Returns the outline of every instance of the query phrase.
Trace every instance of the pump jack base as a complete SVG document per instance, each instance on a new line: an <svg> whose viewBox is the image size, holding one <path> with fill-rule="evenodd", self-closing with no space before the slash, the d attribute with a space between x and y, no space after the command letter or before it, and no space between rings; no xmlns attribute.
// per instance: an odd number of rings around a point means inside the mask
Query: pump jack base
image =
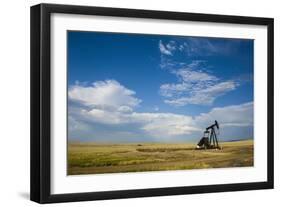
<svg viewBox="0 0 281 207"><path fill-rule="evenodd" d="M207 146L201 146L201 147L197 145L195 149L196 150L204 150L213 149L218 150L222 150L222 147L220 146L216 146L218 147L214 146L210 146L206 147Z"/></svg>

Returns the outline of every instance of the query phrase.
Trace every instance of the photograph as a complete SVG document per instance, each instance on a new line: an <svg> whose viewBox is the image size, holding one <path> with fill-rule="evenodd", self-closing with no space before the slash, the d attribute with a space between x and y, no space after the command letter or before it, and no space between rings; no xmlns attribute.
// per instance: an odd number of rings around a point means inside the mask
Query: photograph
<svg viewBox="0 0 281 207"><path fill-rule="evenodd" d="M254 40L233 38L182 36L170 35L122 33L68 30L67 35L67 142L67 174L71 175L136 172L186 170L218 168L254 167L254 80Z"/></svg>

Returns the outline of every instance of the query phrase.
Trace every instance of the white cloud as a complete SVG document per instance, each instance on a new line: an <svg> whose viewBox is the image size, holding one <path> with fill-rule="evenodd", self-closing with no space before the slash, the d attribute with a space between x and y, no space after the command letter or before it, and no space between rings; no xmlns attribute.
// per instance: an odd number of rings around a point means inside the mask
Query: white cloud
<svg viewBox="0 0 281 207"><path fill-rule="evenodd" d="M173 41L170 41L167 45L166 43L166 47L169 51L173 51L177 49L176 42L172 40Z"/></svg>
<svg viewBox="0 0 281 207"><path fill-rule="evenodd" d="M193 38L191 37L187 39L184 45L185 47L185 52L186 52L188 56L207 56L216 54L220 52L221 54L222 48L223 50L222 46L215 44L214 43L214 42L209 40L205 38Z"/></svg>
<svg viewBox="0 0 281 207"><path fill-rule="evenodd" d="M184 83L172 84L164 84L160 86L160 94L165 97L173 97L180 94L182 92L184 92L190 90L192 86L192 84L186 83L182 82Z"/></svg>
<svg viewBox="0 0 281 207"><path fill-rule="evenodd" d="M191 87L191 88L184 91L174 90L170 88L165 90L164 91L162 87L160 87L160 91L162 89L161 95L166 94L166 98L167 97L172 97L172 99L168 99L164 100L165 103L176 106L184 106L188 104L206 105L210 105L214 102L216 98L225 94L230 91L234 90L237 86L236 82L230 81L225 81L227 82L223 82L208 86L204 85ZM176 94L180 97L176 97L171 94Z"/></svg>
<svg viewBox="0 0 281 207"><path fill-rule="evenodd" d="M253 125L253 104L252 102L239 105L227 106L226 107L214 108L209 113L204 113L194 117L186 115L171 113L149 112L151 113L137 112L133 108L137 106L138 101L129 101L127 104L122 101L116 99L116 94L112 92L113 91L123 91L123 96L127 99L139 100L139 99L132 97L135 93L115 81L111 80L112 81L102 81L96 82L91 86L73 86L69 93L72 93L72 99L77 101L81 104L78 106L74 105L70 105L69 110L69 128L71 133L75 135L87 136L87 138L94 136L91 125L96 126L97 124L110 127L115 127L117 135L119 131L125 132L127 131L123 129L127 129L128 134L139 133L141 137L149 137L149 139L159 140L172 141L178 137L198 137L204 129L206 127L214 122L214 120L218 120L227 135L228 127L247 127ZM92 96L96 97L101 92L98 87L102 87L102 91L111 91L110 93L113 97L111 99L107 94L106 99L99 99L95 102L96 99L92 99ZM109 100L114 100L109 108L107 105ZM120 88L117 90L112 90L112 84L114 87ZM108 84L110 89L104 89ZM77 96L78 91L83 93ZM102 133L108 133L107 129ZM212 90L218 90L217 88ZM122 139L120 137L116 139Z"/></svg>
<svg viewBox="0 0 281 207"><path fill-rule="evenodd" d="M206 56L218 54L228 54L229 47L237 45L232 42L227 45L227 49L224 49L222 45L215 41L204 38L194 38L192 37L176 41L171 41L164 45L161 40L159 44L163 50L162 54L165 54L166 49L170 55L161 55L161 60L160 67L168 72L177 76L178 78L177 82L165 83L161 85L159 91L160 95L164 97L164 103L175 106L184 106L188 104L205 105L212 105L217 98L227 93L236 89L239 85L237 81L231 80L223 80L207 71L209 66L208 66L206 61L202 60ZM190 63L183 62L186 58L188 60L193 59ZM194 57L201 58L194 61Z"/></svg>
<svg viewBox="0 0 281 207"><path fill-rule="evenodd" d="M68 129L70 132L70 133L74 131L82 131L87 130L87 126L82 122L81 122L76 119L78 117L73 116L69 114L68 117Z"/></svg>
<svg viewBox="0 0 281 207"><path fill-rule="evenodd" d="M114 80L107 80L105 81L98 81L89 86L84 86L79 84L73 85L75 86L70 87L68 94L70 99L81 103L87 106L94 106L102 108L106 107L113 108L118 108L122 107L127 109L138 106L140 104L141 100L134 97L135 92L126 88L116 81Z"/></svg>
<svg viewBox="0 0 281 207"><path fill-rule="evenodd" d="M130 107L126 106L120 106L118 109L119 112L128 113L133 111L134 110Z"/></svg>
<svg viewBox="0 0 281 207"><path fill-rule="evenodd" d="M111 125L138 124L144 132L152 136L164 136L168 137L176 135L190 134L192 131L197 130L192 124L192 117L188 116L168 113L143 113L135 112L134 109L140 102L140 100L134 97L135 92L126 88L116 81L114 80L109 80L105 81L101 81L95 82L90 86L75 85L70 88L69 93L69 98L73 101L79 102L81 107L77 108L73 107L70 111L72 117L89 122ZM72 128L78 128L78 121L71 118ZM158 106L155 110L159 110Z"/></svg>
<svg viewBox="0 0 281 207"><path fill-rule="evenodd" d="M178 83L167 83L160 86L160 95L165 96L164 102L171 105L176 106L184 106L188 104L207 105L212 105L216 98L236 89L239 84L232 80L225 81L221 81L220 79L213 75L203 71L199 69L203 61L193 61L184 68L176 70L172 70L171 73L176 75L179 78Z"/></svg>
<svg viewBox="0 0 281 207"><path fill-rule="evenodd" d="M182 38L175 40L170 41L165 45L160 39L159 43L159 47L160 51L166 58L173 57L174 54L178 54L186 58L191 59L198 58L203 59L206 57L218 55L227 56L231 55L236 53L239 46L239 42L244 41L242 40L234 39L222 42L215 39L210 38L192 37ZM160 66L163 67L169 62L164 59L161 62Z"/></svg>
<svg viewBox="0 0 281 207"><path fill-rule="evenodd" d="M220 53L220 54L228 51L231 48L225 48L225 45L221 45L217 44L216 45L214 41L211 41L205 38L196 38L191 37L177 41L172 40L165 44L160 40L159 43L159 48L161 53L167 55L173 55L174 52L179 52L183 53L187 56L189 57L200 56L209 56L214 55Z"/></svg>
<svg viewBox="0 0 281 207"><path fill-rule="evenodd" d="M218 79L218 78L210 74L200 71L193 71L193 70L189 68L185 68L174 72L174 73L184 81L187 82L210 81L217 81Z"/></svg>
<svg viewBox="0 0 281 207"><path fill-rule="evenodd" d="M168 137L187 134L200 130L193 125L193 120L191 116L181 115L170 113L147 113L131 112L131 113L115 111L109 111L101 109L93 109L89 110L82 110L80 115L87 120L89 120L92 122L105 124L112 125L137 124L139 125L140 129L145 130L143 131L151 136L161 138L161 136Z"/></svg>
<svg viewBox="0 0 281 207"><path fill-rule="evenodd" d="M195 127L191 116L181 115L169 113L135 113L131 115L138 120L142 120L144 123L142 129L152 136L161 138L170 137L181 135L188 135L196 131L200 131L200 129Z"/></svg>
<svg viewBox="0 0 281 207"><path fill-rule="evenodd" d="M168 55L172 55L172 52L175 48L176 47L171 44L168 44L165 46L160 39L159 43L159 47L161 54Z"/></svg>
<svg viewBox="0 0 281 207"><path fill-rule="evenodd" d="M196 132L197 133L203 132L204 128L211 124L217 119L220 123L222 128L233 127L243 127L252 125L252 107L247 107L245 103L245 105L221 108L217 108L211 111L210 113L202 114L200 116L192 118L191 116L181 115L170 113L139 113L135 112L128 114L117 113L112 113L107 111L101 110L92 110L87 113L83 114L83 116L87 116L88 121L90 119L94 123L99 123L109 125L119 125L138 124L139 129L143 130L144 137L149 135L151 137L161 140L170 138L172 142L173 137L184 135L191 135ZM224 134L227 134L227 129L224 129Z"/></svg>
<svg viewBox="0 0 281 207"><path fill-rule="evenodd" d="M198 126L204 126L208 123L209 123L213 120L217 120L220 122L220 126L223 127L242 127L253 126L253 102L249 102L242 104L223 107L219 107L213 108L210 112L206 113L203 113L195 117L195 121Z"/></svg>

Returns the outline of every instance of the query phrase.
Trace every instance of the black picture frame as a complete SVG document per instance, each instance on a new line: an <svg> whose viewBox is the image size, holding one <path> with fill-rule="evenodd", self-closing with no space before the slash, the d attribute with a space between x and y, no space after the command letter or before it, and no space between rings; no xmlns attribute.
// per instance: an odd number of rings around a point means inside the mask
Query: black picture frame
<svg viewBox="0 0 281 207"><path fill-rule="evenodd" d="M274 128L273 121L274 123L274 81L273 60L274 44L274 20L269 18L221 15L159 11L112 8L81 6L46 4L40 4L31 7L31 36L30 38L31 46L31 143L30 160L31 158L30 191L30 200L40 203L47 203L62 202L95 200L158 196L219 192L264 189L272 189L274 186L274 150L273 144ZM212 23L226 23L256 25L262 25L267 26L267 41L268 45L267 50L267 71L268 77L267 91L268 95L267 100L267 111L268 115L267 120L267 181L263 182L256 182L229 184L208 185L198 186L175 187L144 189L113 191L77 193L71 194L51 194L50 177L51 164L50 155L51 145L50 141L51 119L50 109L51 105L51 87L50 82L51 78L50 69L50 51L50 31L51 33L50 16L53 13L60 13L75 14L141 18L158 19L188 21Z"/></svg>

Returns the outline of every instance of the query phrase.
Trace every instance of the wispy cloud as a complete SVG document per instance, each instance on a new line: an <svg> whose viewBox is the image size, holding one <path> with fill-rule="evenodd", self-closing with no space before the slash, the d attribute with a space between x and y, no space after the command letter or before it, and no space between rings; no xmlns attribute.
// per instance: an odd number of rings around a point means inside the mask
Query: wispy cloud
<svg viewBox="0 0 281 207"><path fill-rule="evenodd" d="M208 56L217 54L221 52L221 45L216 44L205 38L201 38L189 37L182 45L182 51L183 51L189 56Z"/></svg>
<svg viewBox="0 0 281 207"><path fill-rule="evenodd" d="M171 105L176 106L184 106L188 104L207 105L212 105L216 98L225 94L230 91L235 90L236 86L236 83L232 81L225 81L227 82L223 82L207 87L203 84L197 88L191 88L183 92L181 91L173 91L173 97L172 95L170 99L165 99L164 102ZM161 92L161 94L170 93L166 91L165 92Z"/></svg>
<svg viewBox="0 0 281 207"><path fill-rule="evenodd" d="M191 83L198 82L206 82L210 81L210 82L214 81L218 81L219 79L215 76L204 71L200 69L202 66L203 61L194 60L183 68L177 70L173 70L172 73L176 74L179 78L180 79L185 82L193 82Z"/></svg>
<svg viewBox="0 0 281 207"><path fill-rule="evenodd" d="M211 38L193 37L190 37L186 38L177 38L177 40L171 40L165 43L165 44L160 39L159 44L159 48L161 53L167 55L171 55L175 53L181 53L185 55L187 57L203 57L217 55L230 55L236 52L240 42L243 42L243 40L233 39L228 39L227 41L223 41L222 39Z"/></svg>
<svg viewBox="0 0 281 207"><path fill-rule="evenodd" d="M177 49L174 41L170 41L169 43L165 45L165 43L164 45L161 39L159 42L159 49L161 53L161 54L165 55L169 55L171 56L173 51Z"/></svg>
<svg viewBox="0 0 281 207"><path fill-rule="evenodd" d="M222 44L221 41L211 40L204 38L189 37L189 38L178 39L177 41L172 40L164 44L160 41L164 48L172 48L174 56L168 56L161 53L160 60L161 60L160 67L178 78L177 82L161 84L159 92L164 98L164 102L170 105L177 106L184 106L188 104L205 105L212 105L217 98L227 93L236 89L239 85L239 81L235 79L231 80L224 80L207 71L211 67L205 59L206 56L222 54L228 54L228 45L234 45L232 44L238 40L227 41L227 43Z"/></svg>
<svg viewBox="0 0 281 207"><path fill-rule="evenodd" d="M200 68L202 61L192 61L190 64L183 68L170 70L168 71L178 77L178 83L168 83L160 85L160 93L164 98L164 102L171 105L176 106L184 106L188 104L209 105L213 104L216 98L236 89L239 84L233 80L228 80L224 81L213 75L203 71Z"/></svg>

